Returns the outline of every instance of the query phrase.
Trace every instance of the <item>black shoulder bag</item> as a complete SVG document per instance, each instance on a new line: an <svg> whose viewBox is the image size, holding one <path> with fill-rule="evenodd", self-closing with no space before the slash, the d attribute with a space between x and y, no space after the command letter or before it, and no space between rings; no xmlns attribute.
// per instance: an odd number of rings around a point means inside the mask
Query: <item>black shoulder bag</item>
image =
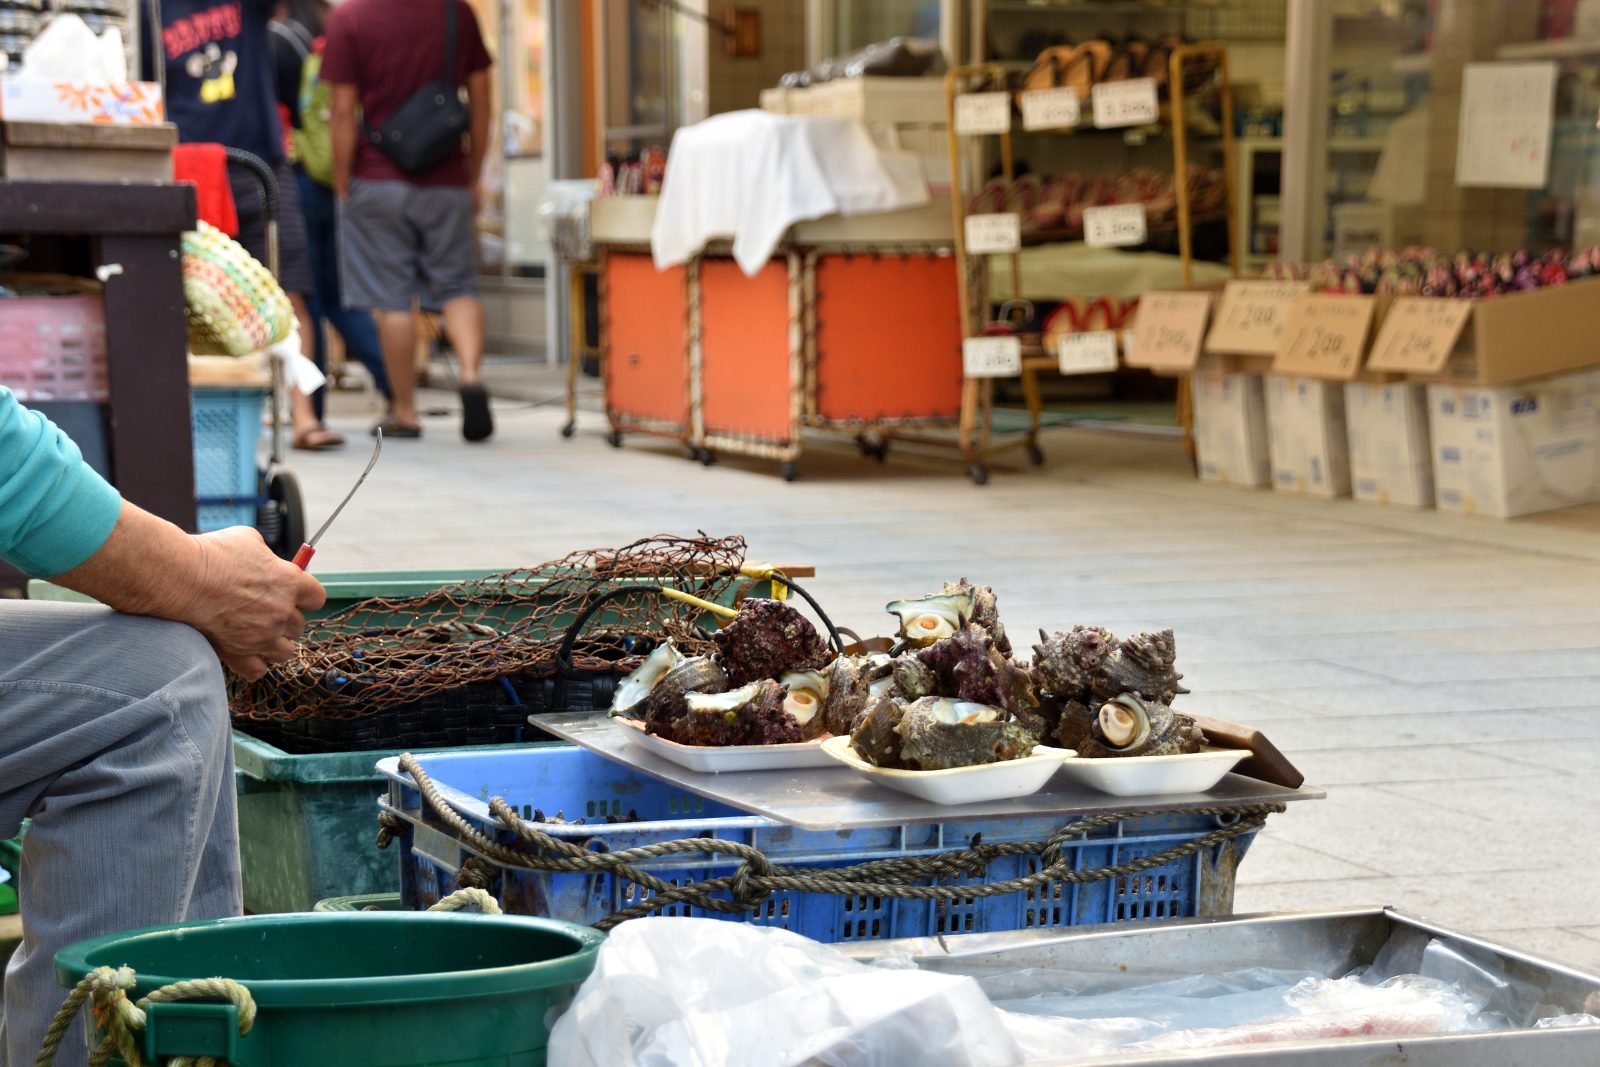
<svg viewBox="0 0 1600 1067"><path fill-rule="evenodd" d="M445 64L442 78L427 83L406 99L376 130L363 122L365 136L407 175L421 175L431 170L460 150L461 139L469 125L468 107L461 101L455 76L457 64L457 0L445 0L446 10Z"/></svg>

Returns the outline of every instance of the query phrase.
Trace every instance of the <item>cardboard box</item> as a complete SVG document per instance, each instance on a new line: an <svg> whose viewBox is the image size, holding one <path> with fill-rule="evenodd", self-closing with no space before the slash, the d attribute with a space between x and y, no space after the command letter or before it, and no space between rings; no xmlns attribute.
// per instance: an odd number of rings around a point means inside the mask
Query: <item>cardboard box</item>
<svg viewBox="0 0 1600 1067"><path fill-rule="evenodd" d="M1505 518L1600 501L1600 372L1585 371L1506 386L1486 388L1435 384L1427 385L1431 446L1434 462L1437 506L1440 510Z"/></svg>
<svg viewBox="0 0 1600 1067"><path fill-rule="evenodd" d="M1264 378L1269 451L1274 489L1325 497L1341 497L1350 495L1348 437L1346 431L1343 384L1310 378L1272 374Z"/></svg>
<svg viewBox="0 0 1600 1067"><path fill-rule="evenodd" d="M1432 456L1428 425L1426 387L1413 383L1382 385L1347 383L1344 390L1352 493L1355 499L1378 504L1432 508L1434 501Z"/></svg>
<svg viewBox="0 0 1600 1067"><path fill-rule="evenodd" d="M115 85L89 85L29 78L19 75L0 75L0 119L9 122L84 123L143 126L161 125L165 120L161 85L154 82L132 82Z"/></svg>
<svg viewBox="0 0 1600 1067"><path fill-rule="evenodd" d="M1193 405L1193 429L1200 480L1218 484L1254 488L1265 488L1271 484L1271 465L1268 451L1265 403L1262 379L1259 375L1199 372L1190 377Z"/></svg>

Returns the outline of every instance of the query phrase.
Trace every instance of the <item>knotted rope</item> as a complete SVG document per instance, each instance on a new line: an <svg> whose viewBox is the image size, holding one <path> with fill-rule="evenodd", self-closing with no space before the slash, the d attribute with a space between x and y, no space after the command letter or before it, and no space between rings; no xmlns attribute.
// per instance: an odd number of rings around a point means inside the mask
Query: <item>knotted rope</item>
<svg viewBox="0 0 1600 1067"><path fill-rule="evenodd" d="M1188 808L1190 814L1235 818L1229 824L1147 856L1087 870L1076 869L1064 846L1075 837L1148 813L1130 811L1102 813L1074 820L1041 841L985 844L976 839L969 847L929 856L880 859L841 868L775 866L762 851L742 843L711 838L684 839L612 852L593 852L576 843L554 837L519 817L500 797L490 799L489 809L500 827L517 838L517 847L506 845L481 832L440 797L437 787L410 753L400 756L399 767L411 776L428 809L471 848L505 867L552 872L604 872L637 884L650 896L593 924L602 931L682 902L707 911L731 914L753 911L775 892L804 892L930 900L970 900L1029 890L1051 882L1082 884L1142 873L1261 829L1269 815L1285 810L1281 804ZM720 855L741 861L733 874L677 887L640 868L639 864L665 856L690 853ZM919 885L914 883L940 879L983 877L993 859L1026 855L1039 857L1038 870L1025 876L981 884ZM458 883L486 889L492 876L482 861L468 859L458 877ZM381 816L380 848L395 836L404 820L387 811Z"/></svg>
<svg viewBox="0 0 1600 1067"><path fill-rule="evenodd" d="M253 998L244 985L224 977L181 981L164 986L133 1003L127 995L138 984L132 968L101 966L91 971L75 986L51 1022L34 1067L50 1067L80 1008L88 1001L95 1022L105 1035L89 1057L88 1067L106 1067L113 1055L120 1056L126 1067L147 1067L139 1039L147 1027L147 1010L151 1005L189 1000L232 1003L238 1011L238 1032L242 1038L251 1032L258 1012ZM497 901L482 889L463 889L449 895L427 910L435 913L475 909L490 916L502 913ZM168 1058L166 1067L227 1067L227 1061L211 1057L178 1057Z"/></svg>

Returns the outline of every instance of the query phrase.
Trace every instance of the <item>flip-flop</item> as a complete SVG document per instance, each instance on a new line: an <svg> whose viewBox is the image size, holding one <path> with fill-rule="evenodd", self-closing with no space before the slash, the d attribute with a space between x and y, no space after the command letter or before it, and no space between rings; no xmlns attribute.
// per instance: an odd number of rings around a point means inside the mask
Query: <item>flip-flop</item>
<svg viewBox="0 0 1600 1067"><path fill-rule="evenodd" d="M492 435L494 428L492 415L490 409L488 392L482 384L471 383L460 386L460 393L463 409L462 435L469 442L483 441Z"/></svg>
<svg viewBox="0 0 1600 1067"><path fill-rule="evenodd" d="M346 442L342 436L321 426L316 426L292 435L292 447L297 450L308 451L326 451L343 447Z"/></svg>
<svg viewBox="0 0 1600 1067"><path fill-rule="evenodd" d="M390 414L374 426L371 432L374 436L381 429L385 439L419 439L422 435L422 429L420 425L407 425L399 422Z"/></svg>

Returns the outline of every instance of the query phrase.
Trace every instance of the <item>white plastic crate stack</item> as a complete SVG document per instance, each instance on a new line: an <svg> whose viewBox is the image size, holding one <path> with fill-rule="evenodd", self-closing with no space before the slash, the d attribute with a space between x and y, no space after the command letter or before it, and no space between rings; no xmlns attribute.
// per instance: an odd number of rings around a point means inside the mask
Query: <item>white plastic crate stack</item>
<svg viewBox="0 0 1600 1067"><path fill-rule="evenodd" d="M1423 385L1404 383L1381 385L1350 383L1345 386L1345 402L1352 494L1356 500L1385 505L1432 507L1434 503L1434 483L1426 391Z"/></svg>
<svg viewBox="0 0 1600 1067"><path fill-rule="evenodd" d="M1340 383L1283 375L1268 375L1263 378L1273 487L1278 490L1322 497L1350 496L1349 439L1346 431L1344 390Z"/></svg>
<svg viewBox="0 0 1600 1067"><path fill-rule="evenodd" d="M1197 372L1191 378L1193 405L1193 430L1200 480L1218 484L1252 488L1265 488L1272 483L1272 472L1268 449L1266 415L1263 382L1260 374Z"/></svg>

